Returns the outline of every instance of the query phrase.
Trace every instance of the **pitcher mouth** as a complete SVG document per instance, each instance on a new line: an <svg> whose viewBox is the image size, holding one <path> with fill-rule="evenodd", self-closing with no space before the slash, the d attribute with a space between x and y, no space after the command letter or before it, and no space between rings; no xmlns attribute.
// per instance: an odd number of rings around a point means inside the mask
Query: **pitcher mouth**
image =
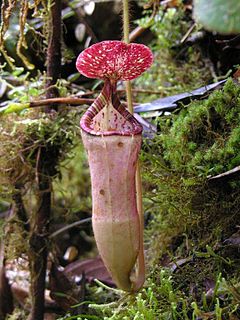
<svg viewBox="0 0 240 320"><path fill-rule="evenodd" d="M128 136L141 134L143 129L141 124L136 120L132 114L128 112L128 111L120 101L116 91L116 83L111 82L106 80L103 88L100 94L96 99L92 105L90 106L81 119L80 124L81 129L86 132L92 135L99 136L109 136L113 135Z"/></svg>

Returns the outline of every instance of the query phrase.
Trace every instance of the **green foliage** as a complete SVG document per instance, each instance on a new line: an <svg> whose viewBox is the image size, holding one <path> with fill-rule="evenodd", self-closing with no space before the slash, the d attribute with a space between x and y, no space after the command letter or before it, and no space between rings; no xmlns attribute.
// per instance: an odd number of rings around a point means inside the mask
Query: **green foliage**
<svg viewBox="0 0 240 320"><path fill-rule="evenodd" d="M2 10L3 12L1 17L0 32L0 55L12 70L14 70L16 65L20 64L29 70L34 70L35 66L32 62L29 52L32 43L37 44L37 51L34 56L38 56L44 52L43 45L47 41L49 30L49 25L51 20L49 14L51 6L51 1L39 0L32 1L18 0L20 1L12 0L2 0ZM39 22L39 18L44 21L42 33L31 26ZM30 22L29 16L34 17ZM31 9L31 15L29 13Z"/></svg>
<svg viewBox="0 0 240 320"><path fill-rule="evenodd" d="M238 182L227 186L228 190L212 189L206 184L207 176L219 173L239 165L239 120L240 88L229 80L223 90L212 94L208 100L192 103L177 114L164 117L158 121L162 132L150 141L145 139L141 156L143 175L145 215L151 217L145 232L145 243L148 271L145 287L134 296L128 296L97 286L87 286L87 299L93 301L83 310L82 314L74 316L68 315L60 319L68 320L72 319L153 320L190 320L202 318L211 319L229 319L230 315L239 316L239 258L234 250L230 250L223 245L223 241L232 235L239 216L240 195ZM0 192L2 197L11 197L17 185L22 187L23 200L29 214L34 213L35 209L34 194L36 185L38 162L38 152L46 150L47 155L45 166L53 169L46 172L53 177L53 210L57 219L78 210L90 210L90 183L86 156L79 141L78 132L79 111L63 110L57 114L53 113L47 114L32 110L25 110L15 115L15 102L21 102L23 107L33 97L37 97L43 93L43 82L29 81L25 77L23 86L13 87L8 96L13 102L5 117L1 117L0 128ZM162 96L173 94L201 86L211 77L206 69L200 50L196 47L180 46L181 40L192 24L191 18L182 19L186 14L181 6L177 9L160 9L153 22L146 18L139 23L146 24L152 23L151 29L157 35L152 45L155 56L155 62L150 72L143 75L136 83L143 88L159 91ZM21 232L10 225L12 233L17 235L5 241L14 257L20 254L11 248L20 250L17 244L28 244L19 236ZM214 283L210 297L204 284L209 277ZM57 83L62 95L66 95L66 83ZM21 70L16 70L16 78L21 74ZM150 100L157 97L153 95L146 98ZM75 219L68 215L66 220Z"/></svg>
<svg viewBox="0 0 240 320"><path fill-rule="evenodd" d="M222 319L221 316L229 320L228 316L236 314L238 306L238 294L234 291L235 285L231 284L223 277L221 273L216 274L216 284L212 294L209 298L207 291L202 291L202 300L199 304L195 299L195 295L186 295L184 291L177 286L174 280L175 276L172 272L164 268L160 270L156 267L150 274L144 289L134 296L130 295L120 295L118 302L99 305L89 304L90 310L85 314L74 316L68 315L58 320L65 320L76 319L83 320L87 319L110 320L174 320L197 320L199 317L208 319ZM106 295L110 295L106 290L102 290L97 294ZM184 283L184 276L188 274L181 274ZM195 281L200 277L197 274Z"/></svg>
<svg viewBox="0 0 240 320"><path fill-rule="evenodd" d="M105 320L109 319L114 320L129 320L127 319L139 320L168 319L178 319L177 316L181 314L176 309L177 302L180 298L176 292L174 292L172 278L169 272L163 269L158 274L157 269L147 281L147 286L139 293L135 296L122 294L119 302L100 305L94 305L90 304L89 307L93 309L97 315L97 319L101 319ZM70 317L63 318L67 320L73 319ZM83 315L78 319L86 319ZM101 291L102 295L108 292Z"/></svg>
<svg viewBox="0 0 240 320"><path fill-rule="evenodd" d="M239 98L240 92L240 87L231 80L228 80L223 89L212 93L208 99L201 101L193 102L182 110L178 115L173 115L168 125L161 121L162 133L160 137L164 151L164 159L169 162L172 169L182 173L202 177L206 177L209 175L215 175L231 169L240 164L240 156L239 152L240 142L240 130L239 126L240 114L240 102Z"/></svg>
<svg viewBox="0 0 240 320"><path fill-rule="evenodd" d="M204 59L200 50L197 45L187 46L180 42L192 25L192 19L188 16L181 5L177 8L168 8L166 11L161 5L156 16L152 20L148 14L137 23L144 27L151 25L151 30L155 36L150 46L154 53L154 62L152 67L139 78L135 81L136 85L141 88L156 91L160 93L146 96L139 94L137 98L141 102L145 100L150 101L159 97L178 93L194 89L199 87L211 78L209 71L205 66Z"/></svg>
<svg viewBox="0 0 240 320"><path fill-rule="evenodd" d="M63 217L68 219L66 221L76 220L76 215L72 215L73 212L91 212L91 188L89 176L90 176L86 153L81 142L80 137L76 137L75 143L75 147L68 152L67 158L59 163L59 167L60 175L53 181L54 197L54 203L55 211L62 220Z"/></svg>
<svg viewBox="0 0 240 320"><path fill-rule="evenodd" d="M239 315L239 260L236 249L224 245L223 240L229 238L236 230L236 223L239 217L239 183L222 186L212 187L207 184L207 177L210 173L214 174L219 172L220 165L222 170L233 167L235 163L234 157L229 155L227 146L232 145L237 159L239 136L236 132L239 124L239 86L229 79L223 89L212 93L208 99L192 103L177 114L161 118L159 122L162 132L153 139L144 141L141 157L143 176L145 215L152 217L145 232L145 247L147 251L147 262L150 271L144 288L134 297L120 297L119 302L111 304L98 306L94 309L100 319L153 319L188 320L203 318L228 320ZM223 155L215 158L209 156L217 143L214 153ZM203 161L205 154L209 157ZM212 283L209 290L208 283ZM164 269L163 265L169 266Z"/></svg>
<svg viewBox="0 0 240 320"><path fill-rule="evenodd" d="M65 158L69 150L74 146L77 133L76 119L79 115L77 111L64 111L52 115L50 119L48 114L38 113L34 110L30 110L21 115L16 115L12 114L2 117L0 125L1 134L0 139L0 158L1 172L0 176L1 186L1 196L9 194L14 189L16 185L24 186L26 190L31 187L34 181L35 181L38 157L37 153L42 149L51 151L45 159L45 166L53 169L49 174L53 176L59 172L58 167L58 161Z"/></svg>
<svg viewBox="0 0 240 320"><path fill-rule="evenodd" d="M15 308L12 314L11 315L7 315L6 320L25 320L27 318L27 314L26 314L25 310L19 308Z"/></svg>
<svg viewBox="0 0 240 320"><path fill-rule="evenodd" d="M5 107L0 109L0 115L6 115L12 113L19 113L26 109L30 107L30 104L28 103L9 103L8 106Z"/></svg>
<svg viewBox="0 0 240 320"><path fill-rule="evenodd" d="M223 248L221 241L231 235L234 231L236 219L239 215L239 196L238 183L233 186L229 195L226 190L210 188L207 184L207 176L216 174L232 168L238 164L239 136L239 87L229 79L222 91L216 91L206 100L191 103L178 113L157 120L162 131L153 139L144 141L141 156L141 160L144 194L144 215L151 217L145 232L145 246L147 253L148 277L144 288L134 296L114 295L112 291L95 286L88 288L89 300L93 301L81 316L64 316L65 320L76 319L93 319L132 320L148 319L191 320L200 318L213 319L229 319L229 315L238 316L238 299L232 286L239 285L238 262L234 253ZM158 37L152 45L155 56L155 62L149 73L145 73L136 83L143 88L161 91L161 95L173 94L201 86L210 77L205 68L201 54L196 47L185 49L184 58L180 53L181 49L178 45L183 36L188 30L192 22L182 18L184 14L181 7L179 10L169 9L164 13L161 8L153 23L147 17L139 23L150 24ZM213 293L210 297L205 285L208 278L213 282ZM153 95L147 97L148 101L157 97ZM187 261L182 264L177 262L182 259ZM174 261L176 268L171 269Z"/></svg>
<svg viewBox="0 0 240 320"><path fill-rule="evenodd" d="M227 0L229 1L221 0L216 0L212 1L204 0L194 0L194 15L197 21L201 23L205 28L210 30L225 34L236 34L240 32L240 2L237 0Z"/></svg>

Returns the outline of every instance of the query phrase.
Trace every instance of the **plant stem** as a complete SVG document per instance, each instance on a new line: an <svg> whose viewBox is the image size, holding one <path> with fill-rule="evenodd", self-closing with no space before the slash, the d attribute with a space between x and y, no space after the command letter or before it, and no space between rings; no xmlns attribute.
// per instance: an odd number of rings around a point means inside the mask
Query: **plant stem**
<svg viewBox="0 0 240 320"><path fill-rule="evenodd" d="M35 101L31 101L29 104L30 109L31 108L44 106L55 105L61 105L59 104L68 105L76 105L76 106L85 104L88 105L92 104L94 101L94 99L83 98L65 97L60 97L58 98L53 98Z"/></svg>
<svg viewBox="0 0 240 320"><path fill-rule="evenodd" d="M131 114L133 114L134 110L133 109L133 105L132 90L132 86L130 81L126 81L126 89L127 105L128 109Z"/></svg>
<svg viewBox="0 0 240 320"><path fill-rule="evenodd" d="M46 86L48 88L47 91L46 98L50 99L59 96L58 90L55 86L57 82L61 75L61 31L62 27L61 14L61 0L54 0L51 5L51 9L49 25L49 37L48 41L47 60L47 76L48 80Z"/></svg>
<svg viewBox="0 0 240 320"><path fill-rule="evenodd" d="M38 203L39 207L36 213L33 229L31 233L30 241L30 258L31 280L31 284L32 304L31 313L29 319L32 320L44 320L44 307L45 298L44 300L45 284L46 273L48 250L48 229L50 217L51 207L51 193L49 189L51 184L49 176L43 174L43 168L41 168L41 174L39 175L38 192Z"/></svg>
<svg viewBox="0 0 240 320"><path fill-rule="evenodd" d="M125 43L129 43L129 0L123 0L123 23L124 41ZM131 83L130 81L126 81L126 90L127 102L128 108L130 113L133 113L133 105L132 92Z"/></svg>
<svg viewBox="0 0 240 320"><path fill-rule="evenodd" d="M138 160L136 171L136 196L138 213L139 217L140 233L140 244L138 257L137 261L137 265L136 276L133 280L133 291L138 291L142 286L144 282L145 278L145 265L144 256L143 237L144 219L143 219L142 196L142 185L141 180L140 165ZM123 0L123 21L124 41L129 44L129 0ZM130 81L126 81L126 89L127 103L129 112L133 114L133 106L132 89Z"/></svg>
<svg viewBox="0 0 240 320"><path fill-rule="evenodd" d="M49 224L51 216L51 176L57 161L56 157L52 160L52 153L56 154L55 145L50 148L40 147L37 154L38 159L37 162L38 193L37 198L38 207L32 228L29 242L30 246L29 258L31 274L31 289L32 305L29 320L44 320L45 299L44 297L45 289L45 284L48 252L49 240ZM61 0L55 0L51 5L49 16L49 33L47 55L47 91L46 98L54 98L58 95L58 91L55 85L60 77L61 67ZM52 107L49 106L45 112L52 112Z"/></svg>
<svg viewBox="0 0 240 320"><path fill-rule="evenodd" d="M16 191L14 193L12 197L16 207L17 216L20 221L22 224L23 229L24 229L28 234L30 230L30 226L28 217L27 212L24 205L22 197L20 187L19 189L16 185L15 187Z"/></svg>
<svg viewBox="0 0 240 320"><path fill-rule="evenodd" d="M124 38L124 42L129 43L129 22L130 24L129 19L129 0L123 0L123 28Z"/></svg>
<svg viewBox="0 0 240 320"><path fill-rule="evenodd" d="M74 227L75 227L79 226L88 222L91 222L92 220L92 218L90 217L88 218L86 218L79 221L73 222L72 224L68 224L68 225L52 233L49 237L49 238L53 238L66 231Z"/></svg>

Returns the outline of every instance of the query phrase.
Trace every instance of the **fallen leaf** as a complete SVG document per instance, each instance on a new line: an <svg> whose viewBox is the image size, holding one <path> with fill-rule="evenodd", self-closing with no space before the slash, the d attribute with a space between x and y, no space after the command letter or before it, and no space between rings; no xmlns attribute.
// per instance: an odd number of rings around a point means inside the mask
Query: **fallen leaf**
<svg viewBox="0 0 240 320"><path fill-rule="evenodd" d="M30 288L28 287L22 288L19 284L15 282L16 283L12 283L11 288L14 299L25 309L30 309L29 298ZM54 301L50 298L50 294L49 290L45 290L45 304L46 308L51 309L56 309L56 305Z"/></svg>
<svg viewBox="0 0 240 320"><path fill-rule="evenodd" d="M114 286L114 283L109 273L103 263L103 262L99 255L98 257L81 261L76 261L72 263L65 267L64 272L67 275L71 276L75 278L75 282L77 279L81 279L83 273L85 275L86 281L90 283L94 281L94 279L97 279L106 284L110 286Z"/></svg>
<svg viewBox="0 0 240 320"><path fill-rule="evenodd" d="M190 101L205 95L205 94L209 93L214 89L215 89L219 86L224 84L227 80L223 80L216 83L211 84L197 89L190 92L181 93L176 95L164 97L153 101L137 105L137 106L133 108L135 113L143 112L156 111L156 110L161 111L172 111L176 109L187 99Z"/></svg>
<svg viewBox="0 0 240 320"><path fill-rule="evenodd" d="M76 286L76 284L65 274L63 270L60 270L58 266L54 263L53 262L50 272L49 276L50 288L50 296L63 310L68 311L71 306L76 304L79 303L80 297L80 288Z"/></svg>
<svg viewBox="0 0 240 320"><path fill-rule="evenodd" d="M24 288L20 287L17 283L13 283L11 286L12 292L15 300L23 307L25 306L29 296L29 286L28 288Z"/></svg>
<svg viewBox="0 0 240 320"><path fill-rule="evenodd" d="M57 319L57 315L55 314L49 313L45 313L44 316L44 320L56 320Z"/></svg>
<svg viewBox="0 0 240 320"><path fill-rule="evenodd" d="M228 239L224 240L224 244L230 245L237 248L240 248L240 230L238 230L238 231L231 235Z"/></svg>

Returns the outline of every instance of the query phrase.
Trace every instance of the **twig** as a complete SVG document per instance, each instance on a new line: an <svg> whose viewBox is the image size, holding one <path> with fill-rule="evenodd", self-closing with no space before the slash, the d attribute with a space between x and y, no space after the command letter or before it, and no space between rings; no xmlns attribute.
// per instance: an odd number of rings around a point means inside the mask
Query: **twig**
<svg viewBox="0 0 240 320"><path fill-rule="evenodd" d="M30 102L29 107L31 108L44 106L55 105L81 105L85 104L89 105L93 103L94 99L81 98L67 97L62 97L58 98L52 98L43 100L33 101Z"/></svg>
<svg viewBox="0 0 240 320"><path fill-rule="evenodd" d="M181 44L183 44L187 39L190 35L196 26L198 24L194 23L188 30L185 35L184 35L180 41Z"/></svg>
<svg viewBox="0 0 240 320"><path fill-rule="evenodd" d="M78 221L77 221L62 228L52 233L49 237L51 239L64 232L72 228L83 224L91 221L92 220L91 216L90 218L86 218L82 220Z"/></svg>
<svg viewBox="0 0 240 320"><path fill-rule="evenodd" d="M211 177L208 178L208 181L211 182L224 182L235 179L238 179L240 175L240 166L238 166L234 168L221 174Z"/></svg>
<svg viewBox="0 0 240 320"><path fill-rule="evenodd" d="M52 4L50 11L49 22L49 35L48 39L47 60L47 78L48 80L46 84L47 91L46 98L54 98L60 95L56 86L55 86L58 80L61 76L61 38L62 34L61 30L62 28L61 13L61 6L62 0L55 0Z"/></svg>
<svg viewBox="0 0 240 320"><path fill-rule="evenodd" d="M129 41L132 42L134 41L145 32L148 28L146 27L139 26L137 27L132 31L131 32L129 35Z"/></svg>
<svg viewBox="0 0 240 320"><path fill-rule="evenodd" d="M85 25L86 29L86 31L93 41L95 43L99 42L98 41L98 39L96 35L93 30L84 18L83 15L81 8L76 8L76 13L80 21L81 22ZM74 5L73 7L69 1L69 5L74 9Z"/></svg>
<svg viewBox="0 0 240 320"><path fill-rule="evenodd" d="M160 91L149 90L141 89L132 89L132 92L135 93L139 93L154 94L159 94L159 95L163 93ZM119 93L120 91L120 93L124 91L125 90L117 90Z"/></svg>

